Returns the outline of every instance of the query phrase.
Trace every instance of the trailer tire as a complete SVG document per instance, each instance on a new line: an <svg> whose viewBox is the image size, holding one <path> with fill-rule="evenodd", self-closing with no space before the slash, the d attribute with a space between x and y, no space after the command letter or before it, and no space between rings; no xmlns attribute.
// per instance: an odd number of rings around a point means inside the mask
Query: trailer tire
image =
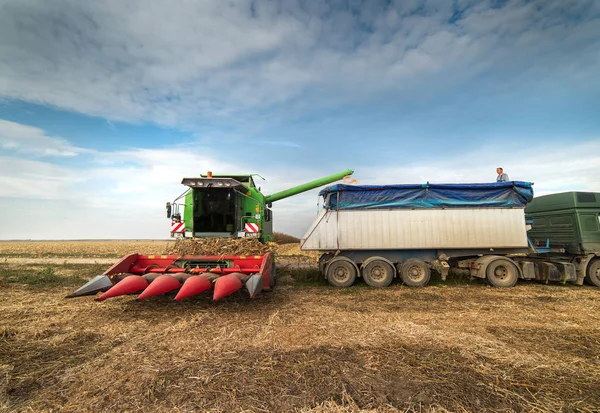
<svg viewBox="0 0 600 413"><path fill-rule="evenodd" d="M327 265L326 270L326 278L331 285L337 287L349 287L355 282L357 275L357 269L354 263L347 258L341 257L332 259Z"/></svg>
<svg viewBox="0 0 600 413"><path fill-rule="evenodd" d="M508 288L512 287L516 284L519 277L519 272L517 266L512 260L505 258L499 258L489 262L485 271L486 273L486 280L491 286L503 288Z"/></svg>
<svg viewBox="0 0 600 413"><path fill-rule="evenodd" d="M590 262L587 268L586 280L588 283L597 287L600 287L600 259L596 258Z"/></svg>
<svg viewBox="0 0 600 413"><path fill-rule="evenodd" d="M386 287L390 285L393 280L395 271L394 267L387 262L381 259L373 259L366 264L362 269L362 277L369 286L374 287Z"/></svg>
<svg viewBox="0 0 600 413"><path fill-rule="evenodd" d="M429 283L431 274L430 269L424 261L412 258L405 261L400 268L400 274L403 284L413 287L424 287Z"/></svg>

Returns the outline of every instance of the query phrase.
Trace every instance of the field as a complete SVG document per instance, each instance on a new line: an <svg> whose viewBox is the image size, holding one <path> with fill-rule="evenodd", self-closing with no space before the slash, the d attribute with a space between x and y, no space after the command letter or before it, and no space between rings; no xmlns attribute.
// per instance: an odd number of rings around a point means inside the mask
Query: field
<svg viewBox="0 0 600 413"><path fill-rule="evenodd" d="M437 280L424 289L408 288L396 283L386 289L372 289L361 283L347 289L332 289L317 275L314 256L302 256L296 244L280 246L278 262L279 283L276 290L252 300L239 293L214 304L206 295L177 303L169 295L138 303L132 295L97 303L91 296L68 300L62 297L108 267L104 262L131 252L164 253L167 241L82 242L0 242L0 411L97 412L103 411L154 412L234 411L257 412L345 412L366 411L389 412L522 412L594 412L600 405L600 290L594 287L521 283L507 291L456 277L445 284Z"/></svg>

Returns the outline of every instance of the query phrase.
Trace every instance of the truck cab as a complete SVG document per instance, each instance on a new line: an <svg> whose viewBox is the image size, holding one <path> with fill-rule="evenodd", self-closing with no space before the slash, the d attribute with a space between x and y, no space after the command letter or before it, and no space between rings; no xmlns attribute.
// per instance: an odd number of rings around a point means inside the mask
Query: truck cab
<svg viewBox="0 0 600 413"><path fill-rule="evenodd" d="M551 248L561 248L570 254L587 254L600 252L600 193L586 192L578 192L572 191L535 197L525 208L526 217L532 224L532 228L529 232L529 236L535 246L547 245Z"/></svg>

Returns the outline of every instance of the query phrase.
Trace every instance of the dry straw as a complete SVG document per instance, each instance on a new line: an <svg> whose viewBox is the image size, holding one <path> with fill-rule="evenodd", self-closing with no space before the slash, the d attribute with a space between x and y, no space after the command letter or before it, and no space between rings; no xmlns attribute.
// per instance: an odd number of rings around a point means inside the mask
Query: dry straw
<svg viewBox="0 0 600 413"><path fill-rule="evenodd" d="M0 292L0 411L99 412L106 411L147 412L440 412L593 412L600 404L600 290L590 287L574 287L523 283L512 289L493 289L481 283L432 286L416 290L395 283L386 289L371 289L360 283L348 289L284 285L253 300L241 293L214 304L206 295L177 303L169 295L138 303L131 295L98 303L91 297L69 300L62 299L70 288L34 289L24 285L4 284ZM19 271L19 267L4 267L2 271Z"/></svg>

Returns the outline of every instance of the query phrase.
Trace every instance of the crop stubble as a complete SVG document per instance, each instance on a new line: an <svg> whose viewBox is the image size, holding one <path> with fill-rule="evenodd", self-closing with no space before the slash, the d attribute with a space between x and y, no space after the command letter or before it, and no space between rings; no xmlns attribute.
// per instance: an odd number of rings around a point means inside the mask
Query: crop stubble
<svg viewBox="0 0 600 413"><path fill-rule="evenodd" d="M206 296L175 304L170 296L142 302L124 296L101 304L88 297L72 300L62 299L68 288L35 289L13 284L0 287L0 410L115 411L371 411L594 411L600 404L600 290L589 287L572 287L523 283L510 290L492 289L481 284L408 288L397 285L385 289L355 288L339 290L323 286L280 285L275 292L251 300L239 295L214 304Z"/></svg>

